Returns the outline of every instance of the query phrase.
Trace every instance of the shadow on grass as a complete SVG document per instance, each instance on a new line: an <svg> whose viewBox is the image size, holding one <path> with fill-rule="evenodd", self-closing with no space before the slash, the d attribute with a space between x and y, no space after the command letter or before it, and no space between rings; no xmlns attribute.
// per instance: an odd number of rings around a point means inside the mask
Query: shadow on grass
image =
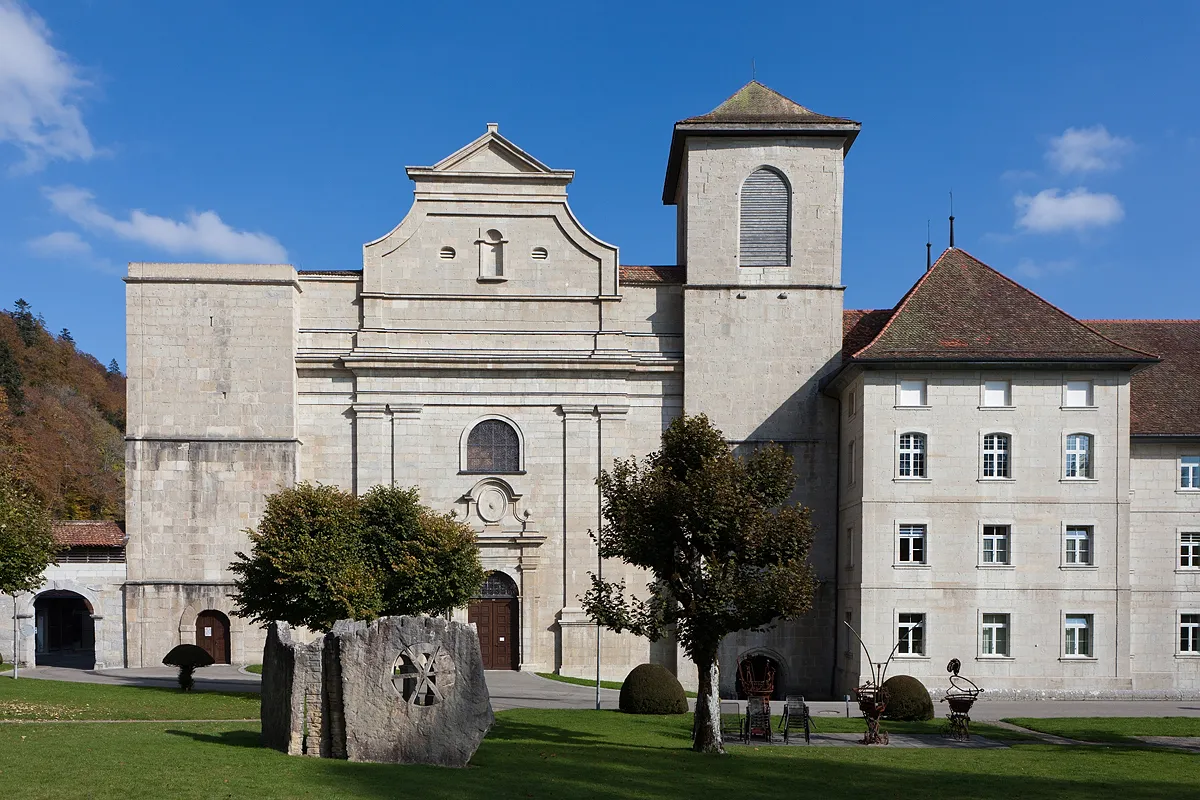
<svg viewBox="0 0 1200 800"><path fill-rule="evenodd" d="M168 735L184 737L200 742L245 748L261 749L260 735L257 731L237 730L226 731L216 734L212 734L190 731L172 730L168 729L164 731Z"/></svg>

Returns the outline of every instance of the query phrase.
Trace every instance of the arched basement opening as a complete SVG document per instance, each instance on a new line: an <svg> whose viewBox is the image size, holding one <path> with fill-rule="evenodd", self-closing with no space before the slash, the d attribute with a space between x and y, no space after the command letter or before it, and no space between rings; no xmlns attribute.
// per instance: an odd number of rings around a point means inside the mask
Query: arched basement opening
<svg viewBox="0 0 1200 800"><path fill-rule="evenodd" d="M230 622L227 616L222 612L210 609L201 612L196 618L196 645L205 650L214 660L216 664L231 664L231 641Z"/></svg>
<svg viewBox="0 0 1200 800"><path fill-rule="evenodd" d="M736 679L736 690L738 699L746 699L748 694L743 683L743 676L748 674L751 680L760 685L764 682L769 680L773 684L771 699L783 699L783 673L782 666L778 660L761 652L744 654L739 658Z"/></svg>
<svg viewBox="0 0 1200 800"><path fill-rule="evenodd" d="M35 665L40 666L49 666L79 669L93 669L95 665L95 623L91 604L81 595L69 591L51 590L37 595L34 601L36 632Z"/></svg>

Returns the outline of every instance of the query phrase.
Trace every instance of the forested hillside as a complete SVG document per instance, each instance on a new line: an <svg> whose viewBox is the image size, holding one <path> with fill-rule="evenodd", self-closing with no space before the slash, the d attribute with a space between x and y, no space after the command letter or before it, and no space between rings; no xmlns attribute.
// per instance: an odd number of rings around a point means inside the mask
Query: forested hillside
<svg viewBox="0 0 1200 800"><path fill-rule="evenodd" d="M78 351L66 328L56 336L47 331L42 320L22 299L11 310L0 311L0 464L11 464L41 494L54 518L62 519L124 519L124 477L125 379L115 361L106 368L91 355Z"/></svg>

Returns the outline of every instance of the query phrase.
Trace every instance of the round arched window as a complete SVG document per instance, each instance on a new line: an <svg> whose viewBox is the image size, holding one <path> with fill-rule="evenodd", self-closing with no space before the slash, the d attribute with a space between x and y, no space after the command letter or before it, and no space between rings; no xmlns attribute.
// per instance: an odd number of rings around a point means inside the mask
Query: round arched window
<svg viewBox="0 0 1200 800"><path fill-rule="evenodd" d="M520 442L516 430L503 420L489 419L481 422L472 429L468 437L467 446L466 469L471 472L512 473L520 472Z"/></svg>

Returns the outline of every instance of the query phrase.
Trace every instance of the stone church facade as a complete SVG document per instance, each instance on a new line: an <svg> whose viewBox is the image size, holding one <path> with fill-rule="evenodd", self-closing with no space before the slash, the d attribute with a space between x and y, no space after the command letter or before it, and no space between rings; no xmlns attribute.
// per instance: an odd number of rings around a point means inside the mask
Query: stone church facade
<svg viewBox="0 0 1200 800"><path fill-rule="evenodd" d="M489 127L481 137L431 167L410 167L415 202L396 228L364 246L361 270L299 272L289 265L131 264L126 280L129 390L124 651L128 666L155 665L173 644L201 640L216 618L234 664L259 661L264 633L232 615L230 562L263 512L264 495L303 479L362 491L378 484L419 487L423 503L459 513L476 531L484 564L493 574L479 600L456 615L476 623L490 666L593 677L598 631L578 607L598 558L588 533L601 523L595 476L615 459L652 452L669 420L682 412L707 414L739 451L776 441L796 458L797 500L813 508L818 533L811 559L821 584L811 614L764 632L730 635L722 651L722 693L736 692L735 666L745 658L770 659L780 692L839 697L870 673L844 622L859 630L878 662L895 645L899 671L941 686L946 661L957 656L982 686L1008 692L1200 691L1200 322L1078 322L957 248L946 250L893 310L844 311L841 262L843 162L861 128L852 120L817 114L753 82L712 112L674 125L662 201L677 208L677 266L631 267L576 219L566 199L573 172L549 168ZM673 645L603 632L599 644L602 677L618 680L641 661L664 662L692 685L695 672ZM637 588L646 578L608 561L598 567Z"/></svg>

